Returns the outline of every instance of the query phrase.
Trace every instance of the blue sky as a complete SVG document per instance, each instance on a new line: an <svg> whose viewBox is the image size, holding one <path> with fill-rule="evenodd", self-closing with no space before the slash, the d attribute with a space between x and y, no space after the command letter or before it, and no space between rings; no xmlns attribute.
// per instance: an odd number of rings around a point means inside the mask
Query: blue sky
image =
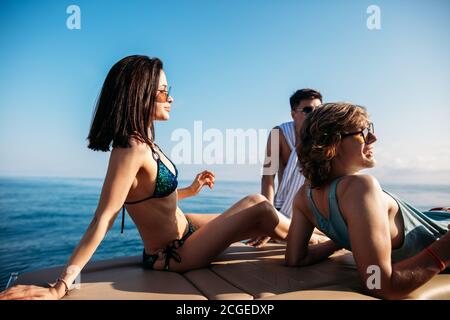
<svg viewBox="0 0 450 320"><path fill-rule="evenodd" d="M193 131L194 121L202 120L204 129L216 128L222 131L235 128L268 129L290 119L288 98L297 89L304 87L318 88L326 101L350 101L366 106L374 122L378 139L375 149L379 164L372 172L385 182L450 184L450 132L448 124L450 117L450 36L450 1L363 1L236 0L230 1L77 1L68 1L2 1L0 13L0 146L1 150L0 175L104 177L109 154L90 151L86 147L86 139L96 99L109 68L120 59L131 54L143 54L162 58L175 101L170 121L156 124L157 141L169 154L176 142L170 140L173 131L181 127ZM220 180L259 180L258 165L212 165ZM81 30L68 30L66 8L73 3L81 8ZM381 8L381 30L368 30L366 8L373 3ZM180 165L181 178L190 178L207 165Z"/></svg>

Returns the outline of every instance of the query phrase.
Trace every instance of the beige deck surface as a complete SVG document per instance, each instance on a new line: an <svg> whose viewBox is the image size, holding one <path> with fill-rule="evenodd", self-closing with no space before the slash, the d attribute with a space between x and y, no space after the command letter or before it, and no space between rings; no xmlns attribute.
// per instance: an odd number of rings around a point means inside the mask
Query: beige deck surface
<svg viewBox="0 0 450 320"><path fill-rule="evenodd" d="M200 269L181 274L171 272L143 270L140 256L89 263L83 271L81 277L81 289L71 291L64 299L113 299L204 300L208 299L223 300L283 299L288 300L331 299L335 300L374 299L364 293L351 253L346 251L339 252L326 261L312 266L297 268L283 266L285 248L284 244L269 244L264 248L256 249L236 242L214 261L209 268ZM411 294L410 299L450 299L450 274L440 274ZM23 284L43 284L54 281L58 277L62 267L57 267L20 275L16 283Z"/></svg>

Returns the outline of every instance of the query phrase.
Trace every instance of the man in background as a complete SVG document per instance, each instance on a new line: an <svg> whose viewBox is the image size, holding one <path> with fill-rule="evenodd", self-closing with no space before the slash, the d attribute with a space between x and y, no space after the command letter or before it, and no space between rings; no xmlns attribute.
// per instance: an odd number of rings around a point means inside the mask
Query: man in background
<svg viewBox="0 0 450 320"><path fill-rule="evenodd" d="M262 176L261 183L261 193L274 205L277 210L290 219L292 215L292 204L294 196L303 184L305 180L297 164L298 160L295 148L301 127L307 115L322 104L322 96L320 92L312 89L305 88L297 91L290 97L290 106L292 121L286 122L279 125L274 128L269 136L265 153L268 159L277 159L279 164L278 169L274 174L265 172ZM265 244L271 238L267 237L262 237L250 240L247 244L259 247ZM278 150L272 150L271 146L276 145L277 141L271 141L278 138ZM275 193L275 175L278 175L278 186ZM264 164L264 169L269 167L274 164L270 162ZM278 134L273 134L276 129ZM272 152L277 152L277 154L272 154Z"/></svg>

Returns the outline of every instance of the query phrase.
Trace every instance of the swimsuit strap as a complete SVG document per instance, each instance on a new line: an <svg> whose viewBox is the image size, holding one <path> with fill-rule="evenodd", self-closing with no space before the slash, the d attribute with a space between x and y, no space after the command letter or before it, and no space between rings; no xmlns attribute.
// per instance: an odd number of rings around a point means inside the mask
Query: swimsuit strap
<svg viewBox="0 0 450 320"><path fill-rule="evenodd" d="M123 233L124 229L125 212L125 207L123 204L122 211L122 218L121 229L121 233Z"/></svg>
<svg viewBox="0 0 450 320"><path fill-rule="evenodd" d="M348 236L348 232L347 227L339 209L338 202L336 195L337 183L344 177L340 177L331 182L330 187L328 191L328 202L329 210L328 219L323 216L320 212L316 206L312 197L312 190L308 185L307 191L307 195L309 204L318 224L318 228L324 233L331 239L346 248L351 248Z"/></svg>
<svg viewBox="0 0 450 320"><path fill-rule="evenodd" d="M177 240L172 241L172 243L168 246L166 248L163 252L165 255L165 261L164 270L169 270L169 265L171 257L172 258L179 263L181 262L181 258L179 254L176 250L177 249L183 244L181 240L177 239Z"/></svg>
<svg viewBox="0 0 450 320"><path fill-rule="evenodd" d="M337 186L340 181L345 177L343 176L336 179L331 183L328 196L329 212L329 219L333 225L335 229L343 231L345 233L347 233L347 225L346 225L339 207L337 196Z"/></svg>
<svg viewBox="0 0 450 320"><path fill-rule="evenodd" d="M156 162L161 161L160 159L160 155L153 149L154 148L150 146L151 152L152 150L152 155L154 159ZM155 144L153 144L157 147L158 147L158 148L160 151L162 150Z"/></svg>
<svg viewBox="0 0 450 320"><path fill-rule="evenodd" d="M166 253L165 261L164 270L168 271L169 269L169 263L171 258L172 258L179 263L181 263L181 258L177 251L176 250L180 248L184 243L192 234L195 230L195 229L190 220L190 219L187 218L188 222L188 230L186 234L180 239L173 240L171 244L164 250L165 255Z"/></svg>
<svg viewBox="0 0 450 320"><path fill-rule="evenodd" d="M340 244L340 245L349 250L351 250L351 245L349 237L348 228L339 207L337 196L337 185L345 176L340 177L332 181L329 188L328 195L329 215L330 233L329 237Z"/></svg>
<svg viewBox="0 0 450 320"><path fill-rule="evenodd" d="M316 219L319 228L323 233L328 227L328 220L321 214L316 206L312 197L312 190L310 186L308 184L307 189L307 196L310 207Z"/></svg>
<svg viewBox="0 0 450 320"><path fill-rule="evenodd" d="M175 176L178 177L178 170L177 168L170 158L168 157L167 156L161 148L155 143L154 145L157 147L160 152L164 155L166 159L168 159L170 163L171 163L175 170ZM164 165L167 169L167 166L160 160ZM156 155L158 155L158 159L160 159L159 154Z"/></svg>
<svg viewBox="0 0 450 320"><path fill-rule="evenodd" d="M323 218L317 208L312 197L312 189L308 184L307 188L307 192L306 190L308 201L314 214L315 215L316 215Z"/></svg>
<svg viewBox="0 0 450 320"><path fill-rule="evenodd" d="M154 264L157 260L159 256L158 254L148 255L146 253L144 248L143 253L143 262L144 268L149 269L153 269L153 266Z"/></svg>

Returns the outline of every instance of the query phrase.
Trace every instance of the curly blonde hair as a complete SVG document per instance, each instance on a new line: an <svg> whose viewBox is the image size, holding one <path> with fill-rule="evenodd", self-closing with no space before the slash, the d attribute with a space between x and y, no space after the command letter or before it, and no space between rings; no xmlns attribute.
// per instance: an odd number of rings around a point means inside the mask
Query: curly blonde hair
<svg viewBox="0 0 450 320"><path fill-rule="evenodd" d="M349 131L360 125L362 121L368 121L368 113L364 107L348 103L326 103L309 114L302 125L299 143L297 147L297 152L299 163L302 173L309 182L312 188L320 188L330 180L331 162L336 155L338 145L341 140L341 134Z"/></svg>

